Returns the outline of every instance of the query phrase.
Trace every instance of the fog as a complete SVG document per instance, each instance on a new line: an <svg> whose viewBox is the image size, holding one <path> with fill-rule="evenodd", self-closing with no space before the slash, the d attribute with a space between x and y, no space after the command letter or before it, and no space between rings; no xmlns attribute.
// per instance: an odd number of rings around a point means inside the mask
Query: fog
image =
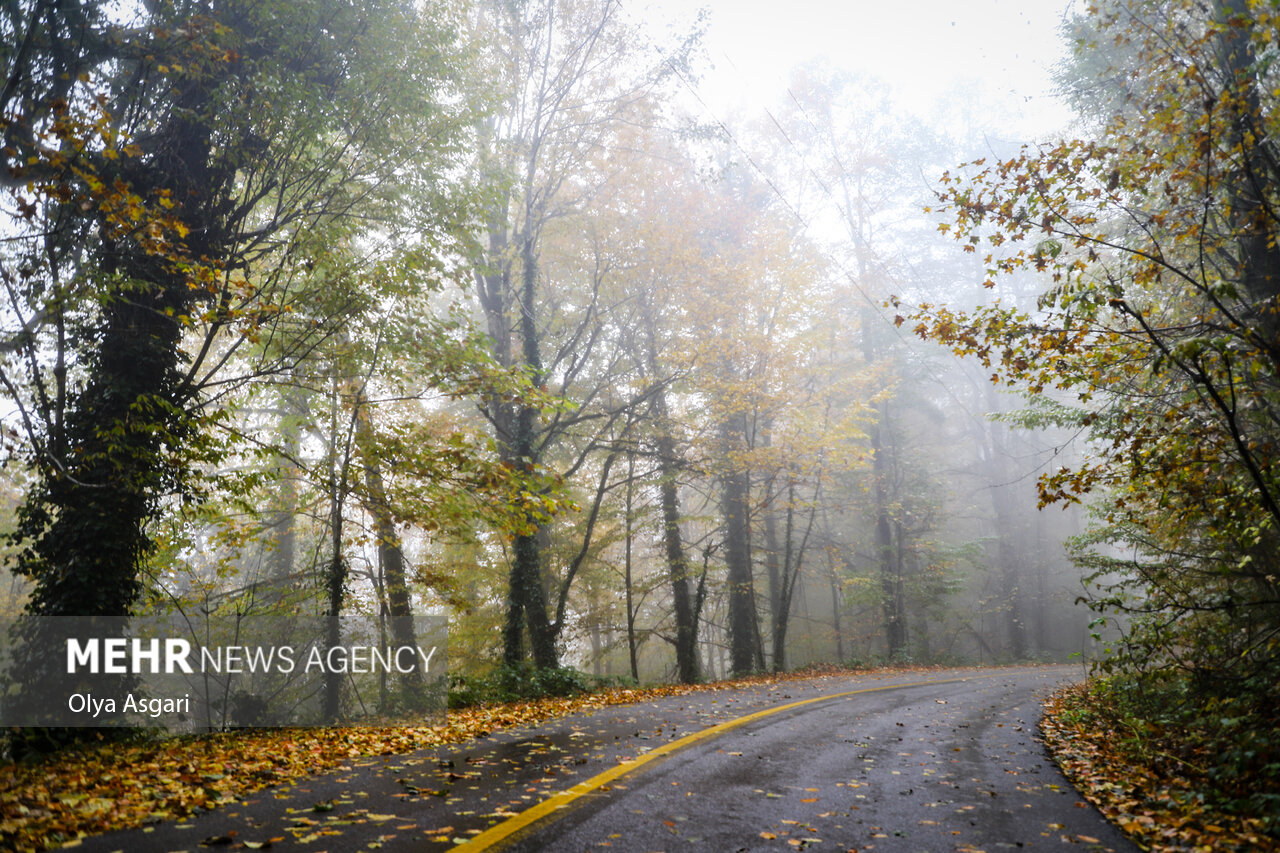
<svg viewBox="0 0 1280 853"><path fill-rule="evenodd" d="M994 298L1035 311L1039 279L1014 275L985 291L983 263L949 236L933 196L947 170L1053 136L1070 115L1053 93L1064 11L1057 3L884 4L581 2L479 6L454 21L465 40L418 21L438 48L430 67L390 28L381 54L363 54L336 23L319 37L301 20L290 38L335 51L324 70L289 122L224 109L212 98L202 125L114 65L76 78L68 108L136 116L138 143L104 121L76 124L103 177L75 171L66 182L128 189L119 162L154 165L157 240L129 244L142 270L158 252L180 254L154 289L158 316L183 318L156 370L191 374L159 444L190 433L217 437L204 456L142 448L133 480L112 470L74 475L136 484L135 515L107 526L134 534L136 565L101 566L119 581L119 610L150 598L189 616L193 632L261 624L264 638L329 642L344 625L413 645L413 609L450 623L449 667L464 677L526 662L657 682L825 663L975 663L1062 658L1091 649L1079 575L1063 544L1083 528L1079 507L1038 509L1037 479L1079 459L1070 432L1017 426L1030 402L914 331L916 305L971 306ZM50 190L48 224L17 188L5 263L35 282L6 308L8 417L22 469L3 484L12 513L57 491L30 487L78 465L73 439L45 442L67 423L112 422L84 390L137 379L97 350L99 340L140 340L89 286L67 310L91 333L67 337L37 287L76 277L111 288L119 199L80 201L83 253L42 241L64 199ZM67 562L56 531L92 502L68 496L21 552L4 610L16 615L47 566ZM162 171L198 149L203 133L222 182L203 215L235 222L174 221L172 190L200 170ZM245 71L241 104L274 102L283 78L265 66ZM217 234L198 288L182 240ZM55 174L66 161L34 150L28 161ZM331 711L343 701L336 681L324 688ZM44 446L68 447L68 461L39 455ZM141 221L149 200L138 197L127 214ZM190 74L178 60L155 73Z"/></svg>

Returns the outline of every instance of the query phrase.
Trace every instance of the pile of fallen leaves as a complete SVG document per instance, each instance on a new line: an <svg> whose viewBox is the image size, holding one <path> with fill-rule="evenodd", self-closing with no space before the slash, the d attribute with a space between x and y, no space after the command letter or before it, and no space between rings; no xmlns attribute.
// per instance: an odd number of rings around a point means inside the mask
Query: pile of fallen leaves
<svg viewBox="0 0 1280 853"><path fill-rule="evenodd" d="M1263 820L1223 813L1206 804L1202 780L1166 752L1142 754L1124 747L1125 739L1117 736L1116 727L1123 724L1108 713L1106 700L1087 683L1062 689L1047 700L1041 724L1042 737L1062 770L1082 794L1136 842L1150 851L1195 851L1199 853L1280 851L1280 841L1263 832Z"/></svg>
<svg viewBox="0 0 1280 853"><path fill-rule="evenodd" d="M705 690L720 690L772 683L780 677L763 676L699 686L670 685L640 689L618 689L570 698L544 699L450 711L442 724L421 726L267 729L186 737L135 744L103 743L64 753L37 763L0 766L0 849L36 851L61 846L80 837L191 815L236 801L257 790L334 769L362 757L406 753L430 747L467 741L500 729L536 723L580 711Z"/></svg>

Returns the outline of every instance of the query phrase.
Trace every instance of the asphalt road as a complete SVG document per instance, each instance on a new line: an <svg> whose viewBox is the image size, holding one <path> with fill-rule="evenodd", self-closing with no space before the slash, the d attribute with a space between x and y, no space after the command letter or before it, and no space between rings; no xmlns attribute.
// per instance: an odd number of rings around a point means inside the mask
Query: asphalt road
<svg viewBox="0 0 1280 853"><path fill-rule="evenodd" d="M242 802L184 821L86 839L80 848L89 851L152 851L296 848L316 853L362 850L678 851L814 850L819 851L1138 850L1075 793L1034 738L1041 696L1056 684L1080 677L1079 667L1042 667L814 678L734 691L712 691L613 708L504 732L448 749L355 762L342 771L259 793Z"/></svg>

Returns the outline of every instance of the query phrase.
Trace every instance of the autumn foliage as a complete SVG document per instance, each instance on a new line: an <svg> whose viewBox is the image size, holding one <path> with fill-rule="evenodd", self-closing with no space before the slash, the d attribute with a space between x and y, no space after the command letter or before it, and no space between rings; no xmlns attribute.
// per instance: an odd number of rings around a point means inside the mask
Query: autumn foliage
<svg viewBox="0 0 1280 853"><path fill-rule="evenodd" d="M1015 158L974 162L944 177L938 194L944 230L984 257L989 289L1000 280L1032 275L1042 284L1034 304L999 302L969 311L922 305L909 320L914 330L986 365L994 382L1024 390L1031 399L1025 423L1071 425L1086 439L1088 455L1082 465L1049 471L1040 480L1041 504L1084 502L1096 513L1092 529L1076 541L1076 560L1092 571L1090 597L1103 622L1118 617L1125 634L1105 666L1117 676L1101 695L1147 725L1181 730L1203 753L1210 790L1230 808L1260 816L1273 833L1280 815L1280 735L1272 723L1280 676L1280 339L1280 160L1276 145L1280 88L1272 61L1279 33L1273 5L1245 0L1150 2L1093 3L1074 23L1079 52L1069 80L1091 132L1087 138L1025 148ZM1230 777L1249 781L1234 793L1220 783Z"/></svg>
<svg viewBox="0 0 1280 853"><path fill-rule="evenodd" d="M730 690L750 684L769 683L774 679L763 677L698 686L671 685L638 689L617 688L597 693L477 706L450 712L445 722L431 726L413 725L256 730L202 735L186 738L88 745L40 761L0 766L0 848L16 850L53 849L79 837L138 826L151 821L180 818L236 801L251 792L332 770L365 756L394 755L471 740L505 728L531 725L572 713L702 690Z"/></svg>
<svg viewBox="0 0 1280 853"><path fill-rule="evenodd" d="M1207 778L1206 768L1214 759L1203 744L1186 741L1178 731L1115 713L1106 695L1087 685L1074 685L1049 699L1040 730L1057 763L1080 792L1129 836L1148 850L1212 850L1271 851L1280 849L1280 843L1266 833L1266 818L1250 812L1231 814L1203 794L1205 789L1219 790L1219 780ZM1227 789L1239 799L1246 799L1251 780L1242 776L1226 781Z"/></svg>

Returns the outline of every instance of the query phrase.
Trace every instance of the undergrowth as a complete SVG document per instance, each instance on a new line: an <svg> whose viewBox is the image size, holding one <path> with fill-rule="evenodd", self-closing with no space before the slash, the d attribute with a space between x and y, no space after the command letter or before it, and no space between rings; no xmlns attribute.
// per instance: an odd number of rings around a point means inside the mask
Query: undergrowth
<svg viewBox="0 0 1280 853"><path fill-rule="evenodd" d="M1141 682L1118 679L1101 679L1060 691L1047 704L1041 732L1059 764L1078 789L1139 843L1153 850L1280 851L1280 724L1271 713L1242 698L1201 698L1191 686L1174 680Z"/></svg>
<svg viewBox="0 0 1280 853"><path fill-rule="evenodd" d="M448 704L451 709L546 698L566 698L609 689L636 687L635 682L628 677L611 676L605 677L593 676L571 667L560 667L553 669L540 669L528 664L517 666L500 666L485 674L472 676L450 675Z"/></svg>

